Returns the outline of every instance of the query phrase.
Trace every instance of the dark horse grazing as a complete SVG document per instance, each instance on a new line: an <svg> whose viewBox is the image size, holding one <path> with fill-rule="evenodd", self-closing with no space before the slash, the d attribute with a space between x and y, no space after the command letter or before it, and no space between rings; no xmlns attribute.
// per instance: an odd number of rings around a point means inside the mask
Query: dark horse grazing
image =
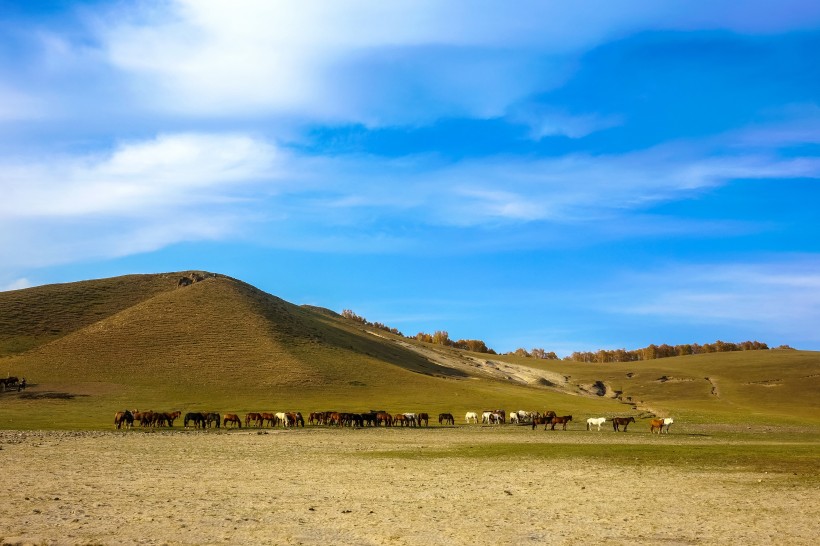
<svg viewBox="0 0 820 546"><path fill-rule="evenodd" d="M197 412L190 412L185 414L184 421L184 428L189 428L189 423L193 423L195 428L206 428L206 417L203 413Z"/></svg>
<svg viewBox="0 0 820 546"><path fill-rule="evenodd" d="M572 421L572 415L568 415L566 416L554 416L550 422L551 426L551 430L555 430L555 426L558 424L563 424L563 430L567 430L566 429L568 422ZM545 429L546 431L546 424Z"/></svg>
<svg viewBox="0 0 820 546"><path fill-rule="evenodd" d="M634 417L630 417L626 418L622 417L616 417L612 419L614 431L619 431L619 427L623 425L623 431L626 432L629 423L635 423Z"/></svg>
<svg viewBox="0 0 820 546"><path fill-rule="evenodd" d="M220 428L220 413L212 412L205 414L205 423L208 428L212 428L211 427L214 423L216 428Z"/></svg>
<svg viewBox="0 0 820 546"><path fill-rule="evenodd" d="M443 413L439 414L438 419L440 424L445 424L454 425L454 417L452 414L448 413Z"/></svg>
<svg viewBox="0 0 820 546"><path fill-rule="evenodd" d="M423 421L424 426L429 426L429 415L426 413L418 413L416 417L418 425L419 426L421 426Z"/></svg>

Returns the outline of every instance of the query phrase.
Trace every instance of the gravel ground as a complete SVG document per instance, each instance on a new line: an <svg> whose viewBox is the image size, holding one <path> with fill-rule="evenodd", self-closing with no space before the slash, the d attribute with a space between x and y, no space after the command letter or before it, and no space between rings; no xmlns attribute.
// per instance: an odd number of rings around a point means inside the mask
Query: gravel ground
<svg viewBox="0 0 820 546"><path fill-rule="evenodd" d="M474 426L423 430L330 430L201 432L183 431L76 432L0 431L0 462L4 477L0 505L0 544L590 544L604 541L614 544L815 544L820 533L820 496L815 481L805 484L790 476L676 467L520 457L412 456L429 450L434 453L491 443L599 443L604 450L611 443L667 442L671 444L694 441L681 435L616 434L611 432L534 432L525 427L490 428Z"/></svg>

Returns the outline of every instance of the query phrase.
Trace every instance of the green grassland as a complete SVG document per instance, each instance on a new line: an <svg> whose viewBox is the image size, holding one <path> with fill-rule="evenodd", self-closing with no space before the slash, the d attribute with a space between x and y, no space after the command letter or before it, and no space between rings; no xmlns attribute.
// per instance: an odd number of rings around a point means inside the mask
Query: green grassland
<svg viewBox="0 0 820 546"><path fill-rule="evenodd" d="M22 393L0 393L0 428L110 428L115 410L125 409L236 412L294 410L306 412L333 409L355 411L366 410L452 412L461 423L465 412L492 408L546 410L575 415L578 428L588 416L632 415L640 417L652 412L695 423L727 423L820 424L820 410L816 394L820 385L820 354L796 351L765 351L714 354L623 364L587 364L492 356L495 360L542 368L569 377L567 384L548 387L494 379L445 364L455 358L489 358L405 339L370 329L326 309L294 305L233 278L217 275L185 287L176 287L182 273L135 275L0 293L0 376L24 376L33 387ZM600 380L621 394L620 399L585 393L580 386ZM429 359L411 348L422 345L439 353L442 358Z"/></svg>
<svg viewBox="0 0 820 546"><path fill-rule="evenodd" d="M787 350L772 350L704 354L637 362L597 364L559 361L555 362L526 360L531 364L569 376L573 382L586 383L601 381L636 403L642 402L660 414L674 414L685 419L697 421L737 423L758 421L790 423L820 422L820 354L814 352Z"/></svg>
<svg viewBox="0 0 820 546"><path fill-rule="evenodd" d="M492 441L464 444L448 448L375 450L362 455L369 458L441 460L458 459L497 459L514 460L516 464L536 466L562 464L585 465L613 465L633 468L638 465L681 467L694 471L747 472L784 476L802 483L820 484L820 474L817 470L819 439L816 434L793 436L778 443L768 438L765 442L751 435L733 435L731 441L725 434L706 438L678 437L674 443L663 441L646 443L632 441L636 436L627 437L608 434L612 441L600 442L579 442L577 437L566 436L561 440L545 442Z"/></svg>

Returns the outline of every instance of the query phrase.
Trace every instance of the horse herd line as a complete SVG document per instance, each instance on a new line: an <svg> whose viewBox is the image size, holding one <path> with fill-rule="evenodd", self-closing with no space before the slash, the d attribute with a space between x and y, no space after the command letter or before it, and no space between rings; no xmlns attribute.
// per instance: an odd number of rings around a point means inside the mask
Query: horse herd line
<svg viewBox="0 0 820 546"><path fill-rule="evenodd" d="M184 415L183 422L184 429L237 428L248 428L305 427L306 422L301 412L248 412L242 417L235 413L201 412L189 412ZM391 414L382 410L371 410L363 413L355 413L328 411L310 413L306 424L342 427L428 427L430 418L428 412ZM558 425L564 431L573 419L572 415L559 416L554 411L536 412L521 410L508 413L504 410L486 410L482 412L466 412L464 420L465 424L479 424L479 417L482 425L530 425L533 430L540 425L544 425L544 430L555 430ZM137 425L142 428L173 427L176 420L182 417L181 411L166 412L142 411L134 409L116 412L114 420L115 429L130 429ZM615 432L622 431L626 433L629 423L636 423L635 418L631 417L593 417L586 419L586 430L600 429L609 420ZM668 433L674 421L671 417L650 420L650 433ZM455 417L450 413L439 413L438 418L439 425L455 425Z"/></svg>

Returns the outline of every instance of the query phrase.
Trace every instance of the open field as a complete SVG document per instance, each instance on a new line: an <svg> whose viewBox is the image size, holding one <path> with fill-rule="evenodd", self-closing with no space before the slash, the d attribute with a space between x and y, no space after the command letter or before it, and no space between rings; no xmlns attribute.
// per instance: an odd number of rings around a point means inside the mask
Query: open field
<svg viewBox="0 0 820 546"><path fill-rule="evenodd" d="M0 376L27 377L28 389L0 391L0 463L4 477L0 517L0 544L566 544L607 542L617 544L815 544L820 525L820 353L799 351L748 351L608 364L550 361L474 353L423 343L368 327L321 308L293 305L236 280L214 274L188 287L176 288L181 273L121 277L0 293ZM408 429L182 430L181 419L173 429L113 431L114 412L125 409L230 413L333 410L359 412L371 409L406 412L454 413L458 426ZM575 416L567 432L512 426L463 426L464 413L492 408L555 412ZM634 416L628 433L584 431L586 417ZM647 423L652 416L675 417L671 435L649 435Z"/></svg>
<svg viewBox="0 0 820 546"><path fill-rule="evenodd" d="M4 473L4 499L0 507L0 544L570 544L606 542L617 544L814 544L820 530L820 431L813 427L803 429L683 427L664 437L643 432L532 431L529 427L438 427L427 429L330 429L321 427L296 430L209 432L182 431L140 432L0 431L0 459Z"/></svg>

